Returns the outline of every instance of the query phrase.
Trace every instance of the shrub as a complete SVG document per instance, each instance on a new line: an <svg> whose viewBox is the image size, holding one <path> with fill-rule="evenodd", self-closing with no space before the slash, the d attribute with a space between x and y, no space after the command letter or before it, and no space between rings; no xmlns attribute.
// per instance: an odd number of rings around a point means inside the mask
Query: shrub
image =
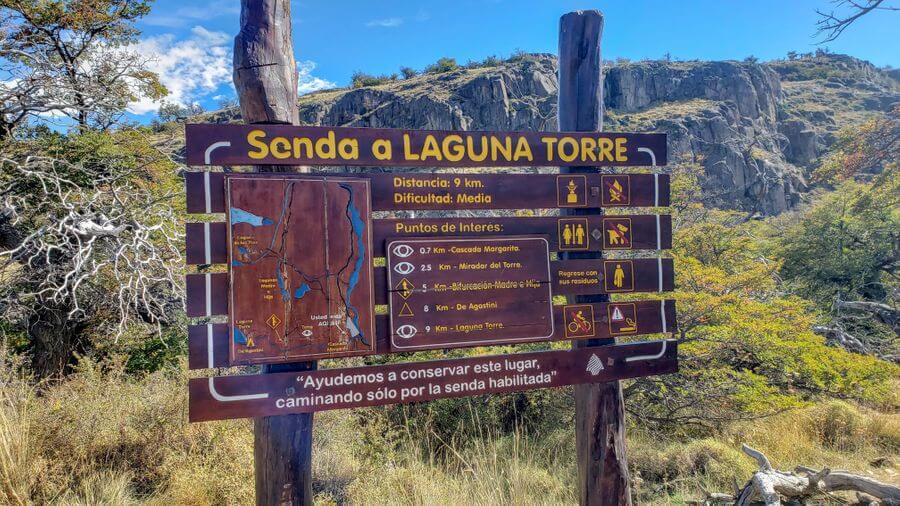
<svg viewBox="0 0 900 506"><path fill-rule="evenodd" d="M458 69L459 66L455 58L443 57L436 62L426 67L425 70L426 73L435 73L433 74L450 72Z"/></svg>
<svg viewBox="0 0 900 506"><path fill-rule="evenodd" d="M357 88L375 86L395 81L399 78L396 73L389 75L377 75L368 74L357 70L352 76L351 80L353 88Z"/></svg>
<svg viewBox="0 0 900 506"><path fill-rule="evenodd" d="M400 68L400 71L404 79L409 79L418 75L418 71L410 67L405 67L405 66Z"/></svg>

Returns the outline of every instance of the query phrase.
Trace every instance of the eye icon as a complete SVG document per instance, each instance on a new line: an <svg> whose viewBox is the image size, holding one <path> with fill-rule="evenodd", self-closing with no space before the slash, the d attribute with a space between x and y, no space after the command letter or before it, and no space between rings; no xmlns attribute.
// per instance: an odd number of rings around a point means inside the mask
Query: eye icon
<svg viewBox="0 0 900 506"><path fill-rule="evenodd" d="M413 254L414 250L412 247L407 244L397 244L393 249L393 254L401 258L406 258Z"/></svg>
<svg viewBox="0 0 900 506"><path fill-rule="evenodd" d="M309 329L305 329L301 334L305 337L309 337L312 336L313 332L313 331Z"/></svg>
<svg viewBox="0 0 900 506"><path fill-rule="evenodd" d="M397 328L396 332L398 336L404 339L409 339L413 337L417 332L416 326L408 325L404 325L398 328Z"/></svg>
<svg viewBox="0 0 900 506"><path fill-rule="evenodd" d="M394 267L394 271L401 275L405 275L409 274L415 270L414 265L409 262L404 262L397 263Z"/></svg>

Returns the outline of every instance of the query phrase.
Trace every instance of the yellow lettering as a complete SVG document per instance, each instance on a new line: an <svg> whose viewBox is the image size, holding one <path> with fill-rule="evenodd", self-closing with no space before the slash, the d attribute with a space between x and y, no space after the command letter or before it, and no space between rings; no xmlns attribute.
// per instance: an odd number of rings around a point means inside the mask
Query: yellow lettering
<svg viewBox="0 0 900 506"><path fill-rule="evenodd" d="M570 162L574 160L578 155L578 143L574 138L570 137L563 137L559 142L559 154L561 159L566 162ZM566 146L571 146L571 153L569 154L566 153Z"/></svg>
<svg viewBox="0 0 900 506"><path fill-rule="evenodd" d="M558 139L554 137L542 137L541 140L547 147L547 161L554 161L554 146Z"/></svg>
<svg viewBox="0 0 900 506"><path fill-rule="evenodd" d="M347 160L356 160L359 156L359 147L357 139L342 139L338 144L338 150L342 159Z"/></svg>
<svg viewBox="0 0 900 506"><path fill-rule="evenodd" d="M271 152L273 157L280 159L284 159L290 157L291 151L290 153L291 144L286 138L282 137L275 137L271 142Z"/></svg>
<svg viewBox="0 0 900 506"><path fill-rule="evenodd" d="M267 144L258 140L261 138L265 138L266 135L264 131L257 129L248 133L247 138L247 142L259 151L252 151L248 152L248 157L255 159L262 159L266 157L269 152Z"/></svg>
<svg viewBox="0 0 900 506"><path fill-rule="evenodd" d="M616 162L624 162L628 160L626 153L626 146L625 146L627 139L623 137L615 138L615 142Z"/></svg>
<svg viewBox="0 0 900 506"><path fill-rule="evenodd" d="M386 161L392 159L392 145L390 140L384 139L377 139L373 142L372 149L374 157L378 160Z"/></svg>
<svg viewBox="0 0 900 506"><path fill-rule="evenodd" d="M503 155L504 160L511 161L512 148L510 136L504 136L503 145L497 137L492 136L490 139L491 143L491 161L498 161L498 152Z"/></svg>
<svg viewBox="0 0 900 506"><path fill-rule="evenodd" d="M421 155L421 159L424 161L429 157L433 157L437 160L442 160L442 157L439 145L437 141L433 136L429 134L425 139Z"/></svg>
<svg viewBox="0 0 900 506"><path fill-rule="evenodd" d="M458 135L449 135L443 139L442 147L444 152L444 155L448 161L456 162L462 160L465 154L462 138Z"/></svg>
<svg viewBox="0 0 900 506"><path fill-rule="evenodd" d="M481 138L481 149L480 153L476 155L474 149L473 141L473 137L467 136L466 143L467 141L467 149L469 154L469 158L473 161L478 162L484 161L488 155L488 145L486 136L482 135Z"/></svg>
<svg viewBox="0 0 900 506"><path fill-rule="evenodd" d="M533 161L533 156L529 145L527 141L524 137L519 137L517 143L514 155L513 155L515 162L523 158L529 161Z"/></svg>
<svg viewBox="0 0 900 506"><path fill-rule="evenodd" d="M597 147L596 140L590 137L582 137L581 140L581 161L596 161L596 155L595 151Z"/></svg>
<svg viewBox="0 0 900 506"><path fill-rule="evenodd" d="M329 131L327 136L316 141L315 146L316 155L322 159L336 159L336 149L335 136L333 131Z"/></svg>
<svg viewBox="0 0 900 506"><path fill-rule="evenodd" d="M608 138L598 138L599 151L598 156L598 161L613 161L613 141Z"/></svg>
<svg viewBox="0 0 900 506"><path fill-rule="evenodd" d="M309 159L313 157L313 144L310 138L296 138L296 136L293 140L293 150L295 158L305 158ZM301 154L301 148L305 148L305 154Z"/></svg>
<svg viewBox="0 0 900 506"><path fill-rule="evenodd" d="M419 160L420 158L418 154L411 151L411 145L410 138L409 134L404 134L403 136L404 152L404 156L405 160L411 161L415 160Z"/></svg>

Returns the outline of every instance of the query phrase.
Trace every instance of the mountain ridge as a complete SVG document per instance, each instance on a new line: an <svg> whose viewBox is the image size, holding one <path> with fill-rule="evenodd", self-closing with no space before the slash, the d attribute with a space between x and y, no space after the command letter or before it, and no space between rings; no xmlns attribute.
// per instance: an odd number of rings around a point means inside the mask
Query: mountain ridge
<svg viewBox="0 0 900 506"><path fill-rule="evenodd" d="M821 53L763 63L750 59L743 61L618 61L604 65L605 131L656 131L669 133L669 161L701 163L705 174L701 183L705 201L710 205L772 216L798 205L809 187L807 178L840 129L889 110L900 102L900 85L896 72L883 70L851 56ZM547 54L521 54L504 61L494 59L488 64L476 64L441 72L424 73L404 79L383 78L381 84L328 90L302 96L299 101L301 123L318 125L471 130L556 130L557 69L555 56ZM215 121L236 121L233 112L214 114Z"/></svg>

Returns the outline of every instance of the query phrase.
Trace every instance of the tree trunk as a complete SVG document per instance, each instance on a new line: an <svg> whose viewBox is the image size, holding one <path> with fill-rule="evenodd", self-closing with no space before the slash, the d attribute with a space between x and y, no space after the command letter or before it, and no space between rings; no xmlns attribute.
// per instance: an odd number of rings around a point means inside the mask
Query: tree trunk
<svg viewBox="0 0 900 506"><path fill-rule="evenodd" d="M576 418L576 442L578 465L579 504L584 505L631 505L625 444L624 407L620 382L605 383L575 386ZM602 131L603 114L600 40L603 28L603 15L598 11L577 11L566 14L560 19L559 42L559 86L558 125L560 131ZM573 341L573 348L614 344L616 339L590 339ZM576 297L574 303L605 302L609 300L607 295ZM565 253L564 258L602 258L601 253ZM571 167L561 172L576 173L597 172L594 167ZM577 215L602 214L599 210L575 210L565 213Z"/></svg>
<svg viewBox="0 0 900 506"><path fill-rule="evenodd" d="M241 29L235 40L233 77L239 100L243 119L247 123L268 123L295 124L299 122L296 67L292 45L291 0L241 0ZM313 420L313 413L258 418L254 420L254 463L256 478L256 504L261 505L312 505L313 499L311 464ZM315 362L263 366L263 373L312 370L316 368ZM296 172L294 167L258 166L259 172Z"/></svg>
<svg viewBox="0 0 900 506"><path fill-rule="evenodd" d="M59 377L71 372L71 368L74 364L76 354L86 352L89 343L83 336L84 324L70 321L67 316L71 308L55 306L57 307L40 307L28 321L28 333L30 345L30 362L31 368L36 377L41 378Z"/></svg>

